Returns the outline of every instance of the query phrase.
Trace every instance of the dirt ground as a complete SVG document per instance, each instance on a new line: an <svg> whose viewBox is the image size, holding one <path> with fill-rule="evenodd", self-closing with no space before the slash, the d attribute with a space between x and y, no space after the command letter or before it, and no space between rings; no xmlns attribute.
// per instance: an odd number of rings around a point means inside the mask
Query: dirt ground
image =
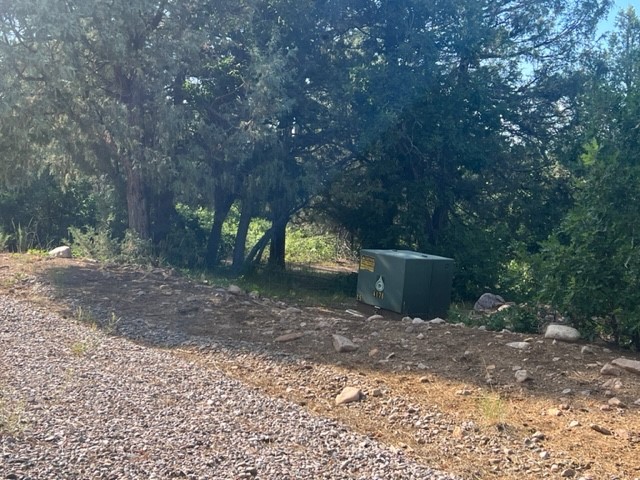
<svg viewBox="0 0 640 480"><path fill-rule="evenodd" d="M549 478L640 479L640 376L619 369L618 375L602 375L601 367L618 357L640 360L638 353L616 350L604 344L566 343L552 341L537 335L489 332L452 324L412 324L393 313L381 311L355 301L330 308L280 303L254 292L230 293L227 289L192 281L168 269L106 265L80 259L49 259L37 256L0 254L0 293L42 304L68 317L70 321L92 321L116 334L160 348L169 348L207 368L216 368L268 394L295 402L320 415L333 418L379 441L397 447L402 454L416 456L432 466L458 474L463 478ZM364 395L360 402L336 406L334 399L346 385L360 388ZM360 346L356 352L338 353L332 346L332 334L344 335ZM129 324L168 334L164 337L139 336ZM206 341L171 343L172 332ZM532 379L518 384L514 373L525 368ZM505 344L525 340L530 346L521 350ZM366 320L377 312L383 319Z"/></svg>

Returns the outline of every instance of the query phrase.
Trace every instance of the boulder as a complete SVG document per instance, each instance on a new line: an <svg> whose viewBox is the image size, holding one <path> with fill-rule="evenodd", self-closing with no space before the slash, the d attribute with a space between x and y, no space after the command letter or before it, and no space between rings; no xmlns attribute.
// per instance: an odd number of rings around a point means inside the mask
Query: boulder
<svg viewBox="0 0 640 480"><path fill-rule="evenodd" d="M551 324L547 326L544 337L550 339L558 340L568 342L577 342L580 338L580 334L578 330L570 326L554 324Z"/></svg>
<svg viewBox="0 0 640 480"><path fill-rule="evenodd" d="M474 310L481 312L487 311L491 311L495 310L506 303L504 299L501 296L490 293L484 293L476 302L474 306Z"/></svg>
<svg viewBox="0 0 640 480"><path fill-rule="evenodd" d="M72 253L70 247L66 246L60 246L49 251L48 254L51 258L72 258Z"/></svg>

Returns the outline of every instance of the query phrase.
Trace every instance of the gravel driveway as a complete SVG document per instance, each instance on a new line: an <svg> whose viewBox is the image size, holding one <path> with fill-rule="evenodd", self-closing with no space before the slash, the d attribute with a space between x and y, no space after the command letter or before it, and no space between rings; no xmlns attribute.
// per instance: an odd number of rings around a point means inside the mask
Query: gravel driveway
<svg viewBox="0 0 640 480"><path fill-rule="evenodd" d="M230 479L244 478L279 479L353 478L372 479L451 479L455 478L414 462L399 451L351 431L336 422L312 415L296 404L269 397L213 369L192 363L172 350L151 347L114 336L71 319L64 319L43 309L0 294L0 479L150 479L157 478Z"/></svg>

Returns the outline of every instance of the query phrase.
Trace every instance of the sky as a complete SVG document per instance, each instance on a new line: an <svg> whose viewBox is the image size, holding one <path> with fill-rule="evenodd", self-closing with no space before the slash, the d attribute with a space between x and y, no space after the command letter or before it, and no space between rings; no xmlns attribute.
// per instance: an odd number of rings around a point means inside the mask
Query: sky
<svg viewBox="0 0 640 480"><path fill-rule="evenodd" d="M640 14L640 0L616 0L615 4L612 8L608 17L600 26L600 32L610 31L614 29L615 20L618 12L622 9L626 9L630 6L633 6L636 12L636 14Z"/></svg>

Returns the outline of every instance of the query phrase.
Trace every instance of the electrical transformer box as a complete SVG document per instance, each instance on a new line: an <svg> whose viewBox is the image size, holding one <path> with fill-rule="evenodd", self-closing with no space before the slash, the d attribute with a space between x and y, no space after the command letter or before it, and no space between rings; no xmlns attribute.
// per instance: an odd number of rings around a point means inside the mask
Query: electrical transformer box
<svg viewBox="0 0 640 480"><path fill-rule="evenodd" d="M357 292L357 299L364 303L399 313L430 318L446 316L449 308L454 267L453 259L406 250L394 250L362 249L358 273Z"/></svg>

